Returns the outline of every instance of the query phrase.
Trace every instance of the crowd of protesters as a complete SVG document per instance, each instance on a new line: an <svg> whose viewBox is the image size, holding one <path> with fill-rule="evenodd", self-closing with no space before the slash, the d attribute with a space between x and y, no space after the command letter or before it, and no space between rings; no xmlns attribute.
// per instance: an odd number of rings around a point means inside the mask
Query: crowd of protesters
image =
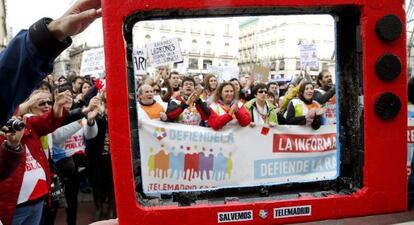
<svg viewBox="0 0 414 225"><path fill-rule="evenodd" d="M324 70L312 79L309 75L298 75L290 81L271 80L267 82L255 81L254 76L247 74L228 80L221 80L213 74L199 75L184 75L174 71L170 72L168 67L162 66L157 68L154 77L147 75L139 75L136 82L139 120L147 119L178 123L197 126L210 127L215 130L219 130L228 125L235 124L244 127L249 126L253 127L257 125L269 127L274 127L278 125L297 125L308 126L318 130L321 125L336 124L336 105L335 88L330 71Z"/></svg>
<svg viewBox="0 0 414 225"><path fill-rule="evenodd" d="M75 225L77 220L78 196L82 184L85 192L91 192L86 189L91 186L95 207L94 220L111 219L116 217L111 163L110 154L106 107L106 93L104 89L99 90L99 85L95 85L95 78L75 76L71 77L61 77L55 80L52 76L47 76L44 80L25 102L20 105L14 116L22 117L26 124L25 132L30 132L31 142L23 138L21 142L26 148L41 146L46 156L39 162L51 177L56 177L50 185L55 186L61 185L64 192L64 202L56 196L49 196L46 186L47 184L45 174L37 175L36 182L34 177L28 178L28 171L22 171L23 180L22 187L18 196L16 211L13 222L20 213L19 209L24 207L28 203L33 204L32 199L36 199L37 207L43 207L43 213L37 216L41 217L41 224L50 225L54 223L58 208L66 208L66 221L68 225ZM21 179L11 178L10 182L16 187L21 183ZM34 166L30 175L40 172L32 172L38 169ZM13 188L14 192L18 192L20 188ZM51 116L57 112L60 116ZM53 203L48 204L47 198ZM35 161L31 164L36 165Z"/></svg>

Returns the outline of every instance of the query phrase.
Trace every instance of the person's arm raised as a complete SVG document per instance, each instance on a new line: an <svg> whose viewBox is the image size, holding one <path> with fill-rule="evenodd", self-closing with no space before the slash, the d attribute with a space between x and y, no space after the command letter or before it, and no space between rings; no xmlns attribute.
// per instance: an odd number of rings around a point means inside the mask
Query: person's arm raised
<svg viewBox="0 0 414 225"><path fill-rule="evenodd" d="M80 33L86 29L93 21L101 16L101 0L79 0L70 8L59 18L50 22L48 25L48 28L51 34L58 40L63 41L67 38Z"/></svg>

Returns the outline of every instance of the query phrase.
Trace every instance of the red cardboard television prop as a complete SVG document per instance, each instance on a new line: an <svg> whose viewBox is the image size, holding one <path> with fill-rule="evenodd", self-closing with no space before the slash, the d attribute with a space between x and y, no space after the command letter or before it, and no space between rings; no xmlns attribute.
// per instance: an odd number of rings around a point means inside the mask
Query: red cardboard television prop
<svg viewBox="0 0 414 225"><path fill-rule="evenodd" d="M173 1L169 0L139 1L115 1L103 0L103 14L109 123L113 170L118 217L120 225L145 224L189 224L210 225L224 222L246 224L280 224L386 213L402 211L406 209L407 195L406 151L407 146L406 81L406 57L405 14L402 0L389 1L385 0L296 0L262 1L244 0L224 1L220 0L200 1ZM236 188L215 192L210 196L188 204L150 206L144 203L134 166L140 166L140 162L135 160L138 140L132 52L132 30L134 24L140 21L153 20L258 15L294 15L297 14L330 14L335 20L337 91L339 100L338 143L340 147L340 173L336 179L329 181L282 185L269 190L281 198L259 197L248 197L245 202L242 197L261 188ZM218 198L225 199L220 203L211 203L208 198ZM224 198L228 196L241 198Z"/></svg>

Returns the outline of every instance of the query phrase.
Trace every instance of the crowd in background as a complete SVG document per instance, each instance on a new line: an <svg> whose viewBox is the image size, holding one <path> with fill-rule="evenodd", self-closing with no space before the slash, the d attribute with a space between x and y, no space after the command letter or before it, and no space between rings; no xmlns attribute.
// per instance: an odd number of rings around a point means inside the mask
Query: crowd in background
<svg viewBox="0 0 414 225"><path fill-rule="evenodd" d="M165 66L158 67L154 76L144 75L137 75L136 80L139 122L145 119L165 121L197 126L210 127L215 130L219 130L229 124L238 124L243 127L249 126L253 127L258 125L268 127L273 127L279 125L299 125L308 126L318 130L321 125L330 124L336 124L336 104L335 87L332 80L332 74L328 71L322 71L313 79L307 74L296 76L289 81L271 80L264 82L255 80L254 76L250 74L243 74L238 77L227 80L221 80L213 74L187 76L174 71L170 72L169 68Z"/></svg>

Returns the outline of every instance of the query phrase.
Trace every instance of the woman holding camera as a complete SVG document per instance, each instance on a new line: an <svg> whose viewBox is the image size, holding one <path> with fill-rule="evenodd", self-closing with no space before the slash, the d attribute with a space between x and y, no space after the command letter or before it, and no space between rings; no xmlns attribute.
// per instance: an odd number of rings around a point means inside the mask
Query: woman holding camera
<svg viewBox="0 0 414 225"><path fill-rule="evenodd" d="M28 117L24 117L25 124L25 128L21 130L12 130L11 127L3 127L0 137L0 207L1 211L0 216L0 220L5 224L39 224L41 219L44 202L48 195L51 180L47 157L42 147L40 137L52 132L60 126L68 113L62 106L72 99L67 92L56 94L52 109L40 116ZM49 104L48 100L45 104Z"/></svg>

